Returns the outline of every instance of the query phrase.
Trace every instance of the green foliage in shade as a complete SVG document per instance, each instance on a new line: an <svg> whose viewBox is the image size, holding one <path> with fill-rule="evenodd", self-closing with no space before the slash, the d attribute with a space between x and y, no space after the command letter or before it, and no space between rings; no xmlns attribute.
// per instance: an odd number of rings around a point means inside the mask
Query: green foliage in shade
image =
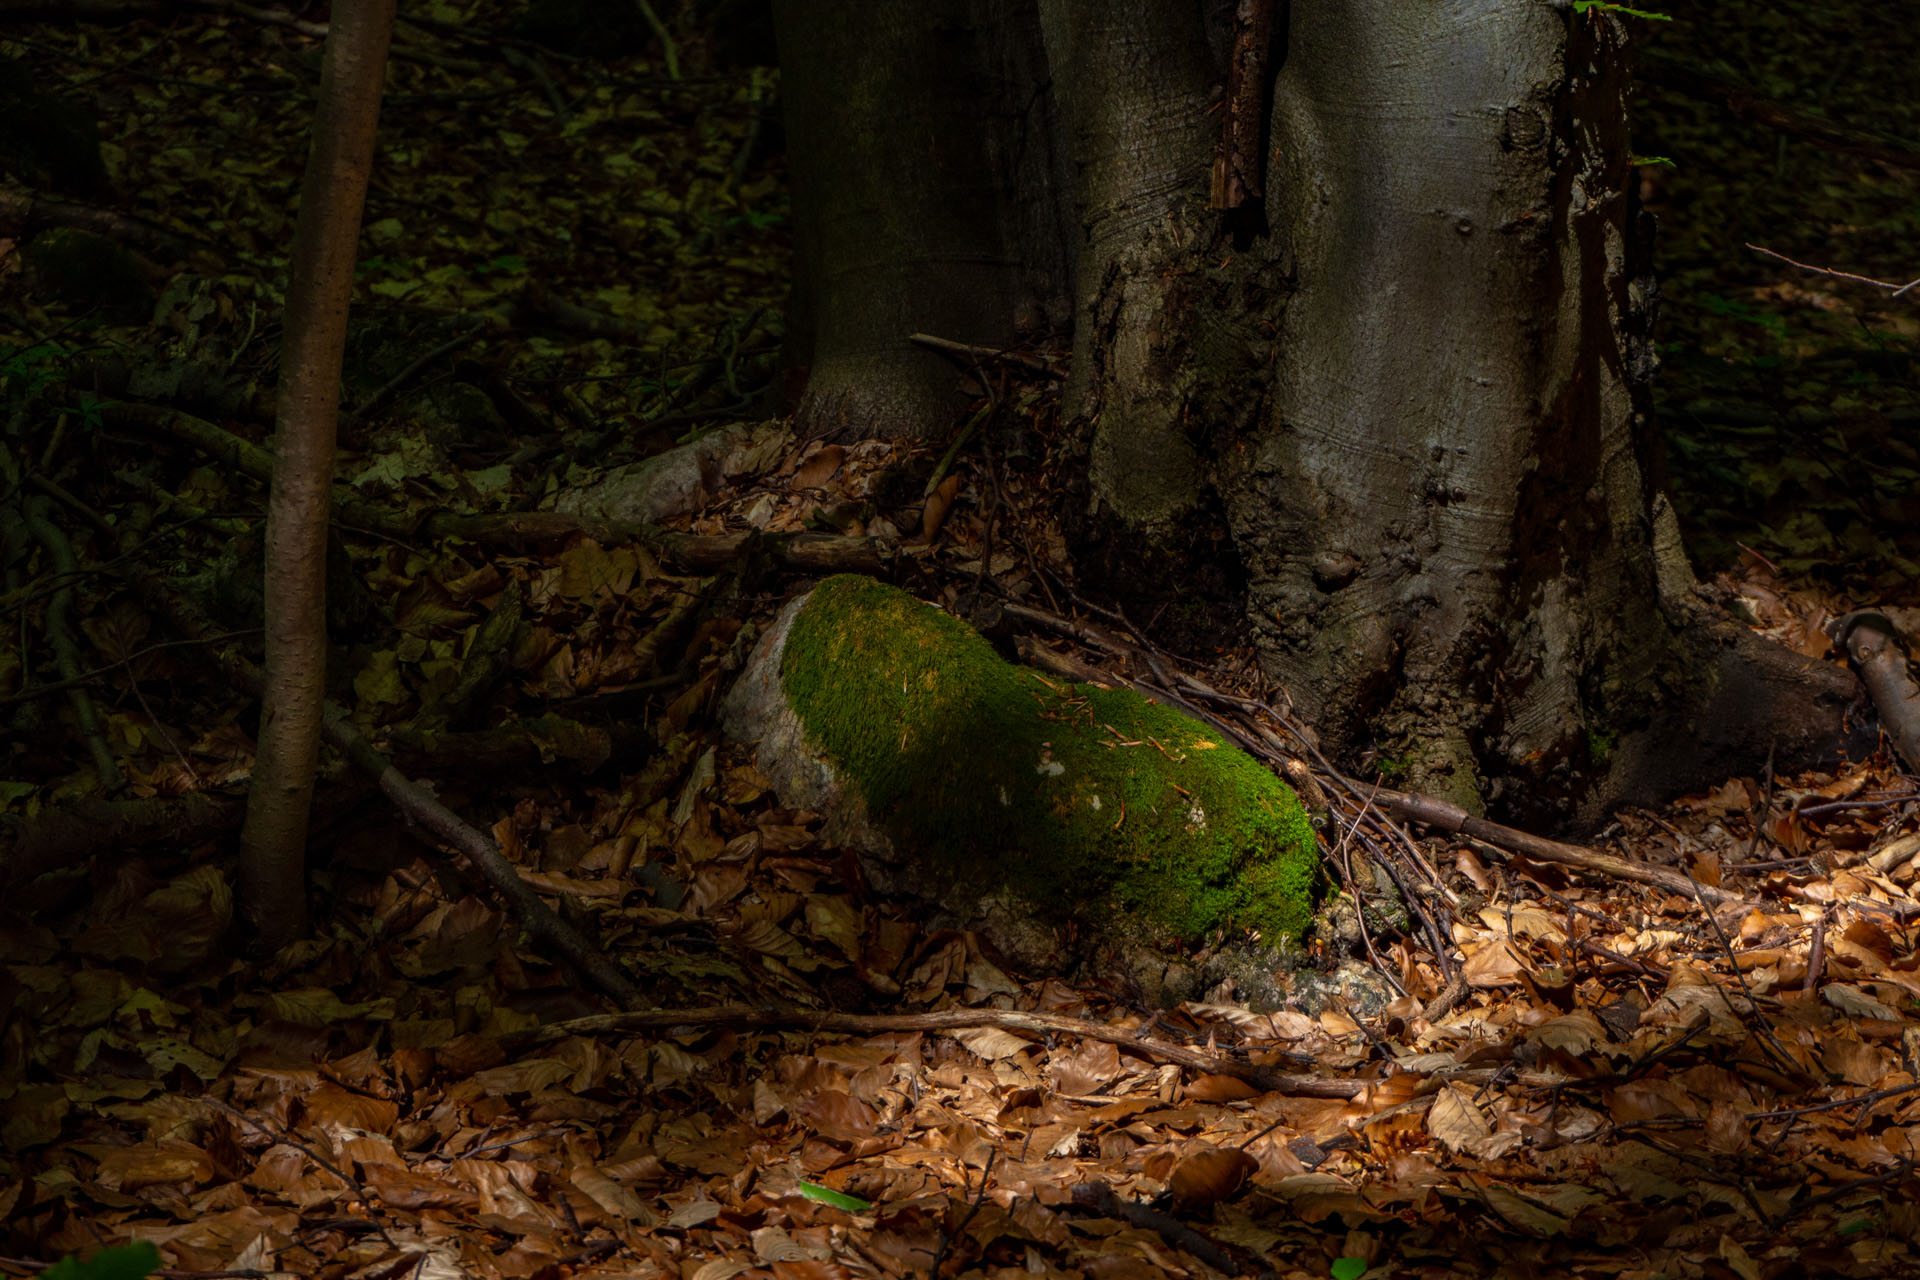
<svg viewBox="0 0 1920 1280"><path fill-rule="evenodd" d="M0 352L0 390L26 398L34 396L47 387L60 385L67 375L73 354L58 342L46 341L30 345L9 347Z"/></svg>
<svg viewBox="0 0 1920 1280"><path fill-rule="evenodd" d="M1151 922L1185 942L1228 927L1247 927L1274 941L1299 937L1309 922L1318 862L1314 836L1296 797L1272 773L1198 722L1129 691L1058 682L1004 661L982 637L960 622L898 590L855 575L823 581L791 625L783 658L783 687L812 743L857 786L875 823L903 852L929 856L950 875L989 894L1005 889L1056 915L1083 919L1112 910Z"/></svg>
<svg viewBox="0 0 1920 1280"><path fill-rule="evenodd" d="M84 1261L71 1256L56 1263L43 1273L43 1280L142 1280L160 1267L160 1259L156 1247L148 1241L137 1241L126 1246L101 1249Z"/></svg>
<svg viewBox="0 0 1920 1280"><path fill-rule="evenodd" d="M1909 11L1851 0L1816 7L1731 11L1694 0L1633 53L1642 75L1632 110L1634 152L1684 158L1679 168L1640 170L1648 207L1660 221L1653 256L1659 276L1660 369L1652 386L1668 459L1665 473L1691 558L1703 577L1764 558L1795 588L1808 581L1854 598L1911 605L1920 579L1920 469L1913 426L1920 417L1919 338L1910 301L1808 272L1745 248L1753 244L1803 263L1899 282L1911 279L1920 216L1907 171L1860 163L1846 139L1910 153L1920 132L1920 96L1884 91L1908 75L1920 45ZM1732 88L1770 106L1767 112L1740 114L1707 106L1705 85ZM1836 146L1780 126L1785 116L1837 131Z"/></svg>
<svg viewBox="0 0 1920 1280"><path fill-rule="evenodd" d="M1333 1262L1331 1272L1333 1280L1356 1280L1366 1272L1368 1266L1362 1259L1354 1257L1341 1257Z"/></svg>
<svg viewBox="0 0 1920 1280"><path fill-rule="evenodd" d="M849 1212L864 1212L873 1208L870 1202L820 1185L802 1181L798 1186L803 1197Z"/></svg>

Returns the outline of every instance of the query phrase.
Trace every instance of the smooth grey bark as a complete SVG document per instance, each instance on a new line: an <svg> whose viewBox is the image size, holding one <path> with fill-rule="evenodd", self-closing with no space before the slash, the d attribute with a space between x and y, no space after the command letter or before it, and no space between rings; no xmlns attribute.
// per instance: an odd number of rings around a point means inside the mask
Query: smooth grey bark
<svg viewBox="0 0 1920 1280"><path fill-rule="evenodd" d="M1161 638L1177 649L1205 651L1241 629L1244 604L1239 564L1216 485L1216 457L1256 425L1278 306L1284 299L1268 242L1252 236L1237 244L1207 200L1233 29L1230 4L1165 5L1136 0L1041 0L1042 27L1074 182L1076 290L1072 331L1074 355L1063 411L1069 437L1085 450L1085 475L1075 498L1084 505L1065 520L1083 586L1123 601L1138 619L1159 618Z"/></svg>
<svg viewBox="0 0 1920 1280"><path fill-rule="evenodd" d="M1647 500L1637 464L1622 318L1626 305L1624 68L1617 48L1582 50L1588 68L1568 67L1569 31L1610 25L1511 0L1408 7L1362 0L1300 6L1275 92L1271 215L1294 290L1283 317L1268 420L1233 487L1236 533L1250 576L1250 613L1268 665L1309 719L1340 741L1371 735L1421 746L1407 763L1418 785L1467 796L1481 791L1476 734L1499 716L1498 753L1573 752L1588 720L1579 684L1606 663L1631 680L1648 668L1655 592ZM1592 604L1631 615L1595 635Z"/></svg>
<svg viewBox="0 0 1920 1280"><path fill-rule="evenodd" d="M1852 681L1757 640L1700 599L1670 509L1647 474L1655 451L1646 407L1652 291L1643 227L1633 226L1625 114L1627 18L1540 0L1321 0L1293 5L1277 48L1263 223L1203 211L1214 128L1208 97L1223 69L1220 6L1039 0L1042 33L1074 181L1075 359L1067 409L1088 424L1088 495L1109 585L1174 605L1208 561L1245 574L1245 618L1266 670L1335 750L1370 749L1405 766L1408 782L1476 808L1489 799L1522 818L1593 818L1615 803L1672 794L1775 755L1780 764L1833 752Z"/></svg>
<svg viewBox="0 0 1920 1280"><path fill-rule="evenodd" d="M1063 248L1064 183L1032 0L780 0L774 5L796 222L795 296L789 319L789 354L811 372L797 413L806 434L842 433L855 437L926 435L946 431L963 400L953 364L907 343L908 334L925 332L975 345L1002 346L1061 322L1070 266Z"/></svg>
<svg viewBox="0 0 1920 1280"><path fill-rule="evenodd" d="M1790 749L1838 729L1836 703L1811 720L1807 699L1758 698L1740 709L1716 704L1717 691L1777 664L1730 626L1702 646L1684 637L1717 631L1680 552L1670 509L1647 481L1648 280L1636 273L1628 197L1627 58L1619 19L1509 0L1409 6L1376 0L1320 0L1294 9L1287 60L1275 83L1269 217L1292 294L1284 308L1265 425L1222 470L1236 541L1249 577L1249 615L1268 671L1337 745L1369 740L1400 757L1416 787L1471 802L1524 779L1534 808L1648 797L1729 765L1702 742L1787 737ZM1692 744L1680 760L1666 749L1675 738Z"/></svg>
<svg viewBox="0 0 1920 1280"><path fill-rule="evenodd" d="M1193 273L1196 248L1214 239L1204 195L1215 125L1208 113L1217 73L1200 21L1168 21L1165 0L1040 0L1041 23L1074 177L1076 289L1073 362L1066 397L1067 413L1097 423L1088 467L1093 502L1134 523L1164 526L1196 505L1204 479L1202 458L1182 429L1180 407L1195 376L1190 350L1192 291L1174 282Z"/></svg>

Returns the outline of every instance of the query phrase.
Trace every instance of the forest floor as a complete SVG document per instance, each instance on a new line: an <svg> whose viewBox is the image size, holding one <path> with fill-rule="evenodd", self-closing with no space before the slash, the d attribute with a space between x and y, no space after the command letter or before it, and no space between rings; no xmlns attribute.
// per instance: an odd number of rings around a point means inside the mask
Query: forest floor
<svg viewBox="0 0 1920 1280"><path fill-rule="evenodd" d="M252 756L248 706L221 655L250 647L262 488L239 441L261 441L318 44L309 31L232 7L106 27L0 26L0 50L86 102L101 123L117 204L177 238L143 246L135 299L57 292L55 272L0 242L0 504L56 531L7 541L0 647L0 851L46 872L9 893L0 975L0 1270L21 1274L101 1245L150 1240L174 1276L839 1278L845 1276L1728 1277L1920 1275L1920 787L1881 758L1802 777L1736 779L1658 812L1623 812L1595 846L1700 886L1689 891L1610 879L1391 822L1333 784L1322 833L1338 880L1370 861L1431 869L1452 959L1378 926L1366 939L1390 1001L1255 1014L1226 993L1166 1011L1140 1007L1122 990L1010 970L976 939L885 898L715 730L712 706L760 625L817 570L859 555L924 597L971 614L982 589L1126 635L1076 596L1046 467L1008 464L1007 441L1050 439L1050 380L1010 377L995 393L1020 426L929 445L798 442L752 411L775 380L788 247L773 75L688 39L678 80L639 53L582 61L494 33L463 41L450 3L401 33L368 213L340 477L364 524L342 523L336 699L626 967L658 1012L626 1019L525 937L475 877L334 764L318 800L313 931L268 963L235 952L231 835ZM1772 636L1821 657L1830 616L1876 604L1920 635L1911 315L1740 248L1735 239L1886 280L1918 272L1913 171L1729 122L1709 100L1650 89L1647 194L1670 228L1667 410L1675 480L1704 572L1722 572ZM1768 10L1657 38L1668 57L1835 125L1917 144L1913 103L1868 119L1839 73L1819 86L1756 52L1787 21L1812 58L1824 12ZM647 537L614 521L526 519L619 465L699 438L710 448ZM1292 734L1244 651L1155 658L1247 700L1250 728ZM432 719L511 611L502 677L469 721ZM1115 681L1145 675L1144 642L1092 647L1043 642ZM121 787L107 786L68 696L89 689ZM190 641L164 606L169 591L197 591L222 630ZM1910 32L1864 42L1840 26L1829 57L1914 58ZM797 538L771 563L737 540L749 528Z"/></svg>

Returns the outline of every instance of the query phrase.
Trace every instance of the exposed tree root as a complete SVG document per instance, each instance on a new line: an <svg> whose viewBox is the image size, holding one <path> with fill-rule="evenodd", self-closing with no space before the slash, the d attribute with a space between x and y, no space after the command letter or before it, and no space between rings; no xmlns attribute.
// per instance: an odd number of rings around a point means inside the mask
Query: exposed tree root
<svg viewBox="0 0 1920 1280"><path fill-rule="evenodd" d="M0 189L0 235L24 241L36 232L51 227L68 227L103 235L171 259L181 257L197 249L216 256L220 250L207 242L194 240L145 219L88 204L63 200L12 187Z"/></svg>
<svg viewBox="0 0 1920 1280"><path fill-rule="evenodd" d="M598 770L617 750L623 754L651 744L645 729L635 725L610 730L550 714L475 731L437 731L402 728L388 734L388 750L397 765L419 772L495 772L525 768L540 768L561 760L585 774Z"/></svg>
<svg viewBox="0 0 1920 1280"><path fill-rule="evenodd" d="M1685 792L1711 786L1728 777L1753 772L1760 760L1770 758L1781 772L1819 766L1849 754L1870 755L1875 743L1848 714L1859 704L1861 686L1843 667L1810 659L1759 635L1695 597L1681 602L1683 627L1675 637L1664 696L1644 728L1623 736L1613 749L1606 777L1582 802L1575 815L1580 826L1597 826L1611 810L1627 804L1657 805Z"/></svg>
<svg viewBox="0 0 1920 1280"><path fill-rule="evenodd" d="M0 884L21 885L39 875L74 864L106 848L123 848L164 841L181 848L232 830L241 816L241 798L202 792L173 797L151 797L111 801L92 797L64 807L48 809L30 817L0 814Z"/></svg>
<svg viewBox="0 0 1920 1280"><path fill-rule="evenodd" d="M1909 670L1906 653L1890 620L1878 613L1856 612L1830 623L1829 633L1845 649L1877 709L1883 729L1910 770L1920 773L1920 687Z"/></svg>
<svg viewBox="0 0 1920 1280"><path fill-rule="evenodd" d="M773 561L783 569L822 574L853 572L889 578L900 549L891 540L810 533L768 537L749 532L720 535L695 535L643 524L618 523L548 511L475 514L435 511L419 517L382 504L362 502L337 489L333 509L338 522L393 538L456 537L515 551L550 547L582 535L609 545L637 541L682 568L696 572L712 572L733 563L751 537L764 537ZM102 417L116 425L165 432L263 484L272 480L272 456L267 450L193 415L163 406L113 402L102 407Z"/></svg>

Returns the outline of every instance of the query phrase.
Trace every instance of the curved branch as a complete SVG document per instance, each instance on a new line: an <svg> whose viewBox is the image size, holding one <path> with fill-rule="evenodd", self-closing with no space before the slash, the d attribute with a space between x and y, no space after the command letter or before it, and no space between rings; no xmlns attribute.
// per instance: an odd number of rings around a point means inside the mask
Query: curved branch
<svg viewBox="0 0 1920 1280"><path fill-rule="evenodd" d="M1890 619L1876 612L1857 612L1834 621L1828 631L1846 651L1878 711L1883 728L1909 769L1920 773L1920 686L1909 670L1906 652Z"/></svg>

